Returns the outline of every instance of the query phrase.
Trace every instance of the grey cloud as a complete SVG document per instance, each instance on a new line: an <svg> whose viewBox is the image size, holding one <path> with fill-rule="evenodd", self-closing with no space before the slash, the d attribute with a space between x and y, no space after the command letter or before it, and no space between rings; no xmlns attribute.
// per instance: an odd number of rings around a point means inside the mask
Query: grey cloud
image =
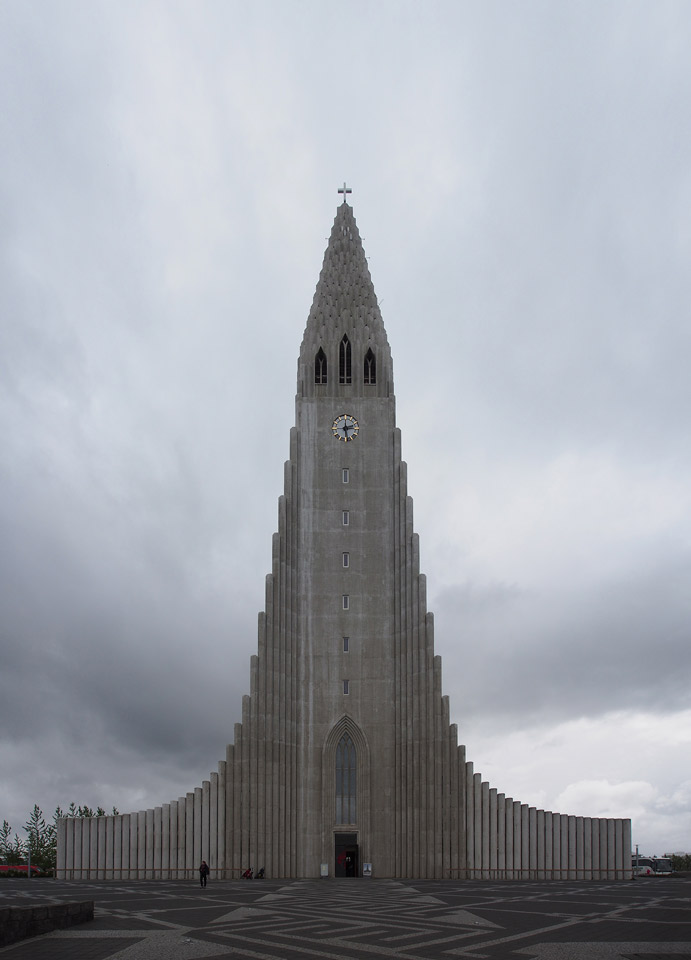
<svg viewBox="0 0 691 960"><path fill-rule="evenodd" d="M477 586L463 585L442 591L435 598L437 631L444 648L445 681L459 699L454 708L460 713L504 722L507 716L517 723L554 722L628 709L672 712L687 708L691 702L691 602L688 591L691 560L682 554L670 562L625 580L603 584L595 590L582 590L558 597L502 585Z"/></svg>
<svg viewBox="0 0 691 960"><path fill-rule="evenodd" d="M186 6L44 6L0 5L3 152L0 167L0 744L10 795L0 794L15 827L33 803L160 803L205 777L232 733L249 680L291 421L297 354L341 180L348 179L393 351L399 416L424 558L433 547L454 480L474 476L479 501L495 476L538 475L563 453L604 449L639 478L650 467L666 490L689 487L688 169L690 164L688 40L691 18L683 4L624 4L442 5L423 9L382 2L373 17L351 13L347 43L360 57L356 72L334 67L334 11L321 3L289 16L279 3L236 9L210 0L203 18ZM429 593L452 711L497 725L554 721L634 703L663 713L688 703L688 523L679 493L677 543L636 544L626 562L594 536L593 551L611 550L612 573L598 589L578 590L566 579L550 588L501 581L506 540L494 530L485 571L476 570L462 529L432 560Z"/></svg>

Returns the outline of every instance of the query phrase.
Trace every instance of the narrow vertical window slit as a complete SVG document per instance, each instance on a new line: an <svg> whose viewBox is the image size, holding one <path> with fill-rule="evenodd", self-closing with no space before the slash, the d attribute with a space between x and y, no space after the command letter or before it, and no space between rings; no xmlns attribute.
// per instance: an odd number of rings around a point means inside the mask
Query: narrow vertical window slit
<svg viewBox="0 0 691 960"><path fill-rule="evenodd" d="M344 335L339 346L339 384L352 384L351 358L351 345L347 335Z"/></svg>
<svg viewBox="0 0 691 960"><path fill-rule="evenodd" d="M376 385L376 359L374 354L370 347L367 352L364 362L364 385Z"/></svg>
<svg viewBox="0 0 691 960"><path fill-rule="evenodd" d="M327 384L327 358L322 348L320 348L315 357L315 384Z"/></svg>
<svg viewBox="0 0 691 960"><path fill-rule="evenodd" d="M357 771L355 746L349 734L344 734L336 747L336 767L335 771L336 791L336 823L356 823L357 817L356 797L357 793ZM343 680L343 693L347 695L349 691L349 680Z"/></svg>

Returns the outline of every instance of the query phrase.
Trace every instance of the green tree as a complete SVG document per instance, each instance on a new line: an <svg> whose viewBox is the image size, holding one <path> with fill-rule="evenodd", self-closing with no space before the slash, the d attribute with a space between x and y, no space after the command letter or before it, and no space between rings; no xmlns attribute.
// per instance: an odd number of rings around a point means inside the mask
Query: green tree
<svg viewBox="0 0 691 960"><path fill-rule="evenodd" d="M24 863L26 859L26 852L24 843L16 833L13 838L11 827L8 821L4 820L0 832L0 862L6 865L14 865Z"/></svg>
<svg viewBox="0 0 691 960"><path fill-rule="evenodd" d="M35 804L32 811L23 828L27 834L26 840L21 839L16 833L12 837L12 829L8 821L4 820L0 829L0 863L6 865L26 864L30 853L31 864L43 871L49 871L55 868L57 849L57 824L59 819L67 817L76 818L85 818L106 816L105 810L99 806L95 811L87 805L77 806L73 801L66 812L57 805L51 822L47 823L39 806ZM113 806L111 815L118 816L118 810Z"/></svg>
<svg viewBox="0 0 691 960"><path fill-rule="evenodd" d="M7 820L4 820L0 829L0 860L3 864L7 863L6 856L8 846L11 836L11 827Z"/></svg>
<svg viewBox="0 0 691 960"><path fill-rule="evenodd" d="M28 837L26 845L31 857L31 863L43 871L48 871L54 868L56 861L56 842L57 832L55 823L47 824L41 809L36 803L24 827Z"/></svg>

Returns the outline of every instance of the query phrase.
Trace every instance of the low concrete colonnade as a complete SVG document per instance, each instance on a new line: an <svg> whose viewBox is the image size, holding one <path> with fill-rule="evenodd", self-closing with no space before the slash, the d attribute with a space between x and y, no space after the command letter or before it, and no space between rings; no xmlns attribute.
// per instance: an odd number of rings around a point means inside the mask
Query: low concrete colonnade
<svg viewBox="0 0 691 960"><path fill-rule="evenodd" d="M475 772L470 761L457 765L460 804L449 837L450 846L458 845L459 855L455 863L439 864L432 875L461 880L624 880L632 878L630 819L578 817L539 809L500 793ZM58 856L55 877L66 880L195 880L202 858L208 862L212 878L226 880L237 878L248 867L260 868L261 863L232 864L233 833L227 803L226 761L220 761L218 772L184 797L156 808L134 813L90 818L64 818L58 821ZM295 875L279 870L268 874L287 878Z"/></svg>
<svg viewBox="0 0 691 960"><path fill-rule="evenodd" d="M500 793L474 771L472 762L466 762L466 867L452 872L458 878L524 880L549 880L631 879L632 875L631 846L631 820L627 819L581 817L538 809Z"/></svg>
<svg viewBox="0 0 691 960"><path fill-rule="evenodd" d="M202 860L206 860L214 877L230 879L235 873L225 867L225 818L226 812L225 761L220 761L217 770L201 785L177 800L152 809L131 813L88 818L63 818L58 821L56 878L61 879L80 880L89 879L186 879L195 875Z"/></svg>
<svg viewBox="0 0 691 960"><path fill-rule="evenodd" d="M97 868L93 869L80 867L55 869L54 873L55 879L71 881L76 880L152 880L159 881L176 880L193 881L199 884L199 872L198 868L186 870L174 869L150 871L146 869L139 870L135 868L112 868L107 870L107 877L100 876L101 871ZM211 870L209 875L210 879L222 880L241 879L242 871L225 868L217 868Z"/></svg>

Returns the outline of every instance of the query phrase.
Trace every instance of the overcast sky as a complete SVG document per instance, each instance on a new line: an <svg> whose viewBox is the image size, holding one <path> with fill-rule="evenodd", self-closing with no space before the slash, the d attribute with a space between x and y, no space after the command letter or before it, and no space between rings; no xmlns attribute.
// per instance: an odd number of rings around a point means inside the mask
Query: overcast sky
<svg viewBox="0 0 691 960"><path fill-rule="evenodd" d="M19 831L35 801L48 813L71 802L130 811L171 801L199 784L225 755L246 692L294 415L297 355L342 184L347 179L393 353L397 408L446 694L469 758L492 786L521 801L570 814L633 817L633 840L647 853L691 849L691 123L691 5L683 0L547 2L306 2L5 1L0 8L0 814Z"/></svg>

